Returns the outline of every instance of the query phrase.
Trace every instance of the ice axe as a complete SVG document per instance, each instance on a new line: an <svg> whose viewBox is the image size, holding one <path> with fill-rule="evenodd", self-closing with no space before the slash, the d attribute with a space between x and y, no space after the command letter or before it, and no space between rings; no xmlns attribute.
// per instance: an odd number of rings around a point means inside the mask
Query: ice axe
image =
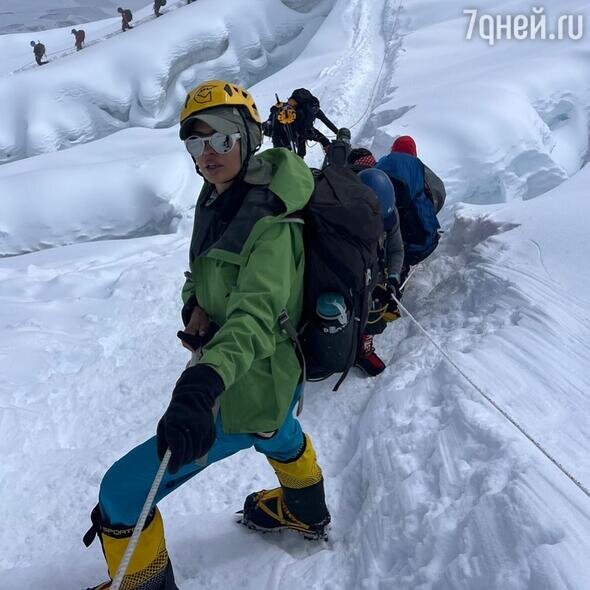
<svg viewBox="0 0 590 590"><path fill-rule="evenodd" d="M156 495L159 489L171 456L171 450L167 449L161 462L146 499L124 554L109 590L119 590L133 554L135 550L141 533L153 504ZM192 349L191 359L187 366L194 366L198 361L200 357L200 345L197 349ZM194 461L200 466L203 467L207 465L208 453ZM212 411L216 419L219 410L219 402L217 399ZM197 344L196 340L191 340L191 344Z"/></svg>

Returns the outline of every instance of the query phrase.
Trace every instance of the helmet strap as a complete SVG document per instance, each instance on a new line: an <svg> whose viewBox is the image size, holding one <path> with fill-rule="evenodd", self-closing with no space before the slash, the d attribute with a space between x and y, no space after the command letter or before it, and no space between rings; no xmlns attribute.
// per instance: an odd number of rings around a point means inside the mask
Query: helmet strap
<svg viewBox="0 0 590 590"><path fill-rule="evenodd" d="M246 173L248 166L249 161L253 153L251 144L249 131L247 121L242 108L238 108L238 111L242 120L244 126L246 138L246 156L240 170L236 176L233 180L238 181L243 179Z"/></svg>

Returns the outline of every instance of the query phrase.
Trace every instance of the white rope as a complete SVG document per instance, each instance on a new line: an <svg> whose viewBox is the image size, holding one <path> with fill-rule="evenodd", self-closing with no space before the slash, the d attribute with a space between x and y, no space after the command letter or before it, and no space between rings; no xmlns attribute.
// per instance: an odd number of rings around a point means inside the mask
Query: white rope
<svg viewBox="0 0 590 590"><path fill-rule="evenodd" d="M387 56L387 51L385 50L382 62L378 73L376 78L376 82L373 88L370 98L364 111L353 124L348 127L348 129L352 129L358 125L365 117L370 109L372 108L376 92L383 69L386 62Z"/></svg>
<svg viewBox="0 0 590 590"><path fill-rule="evenodd" d="M414 323L419 329L437 349L441 354L470 385L479 393L506 419L515 427L552 463L565 475L588 497L590 497L590 491L558 461L551 456L540 443L536 440L510 415L504 410L486 393L462 370L456 364L434 339L421 325L407 309L401 303L392 293L392 297L396 302L398 306Z"/></svg>
<svg viewBox="0 0 590 590"><path fill-rule="evenodd" d="M417 269L421 266L420 265L419 263L418 265L411 267L411 269L403 283L399 288L400 292L403 292L409 280ZM399 306L399 301L398 304Z"/></svg>
<svg viewBox="0 0 590 590"><path fill-rule="evenodd" d="M167 449L151 487L129 542L110 589L113 590L119 590L120 586L136 547L141 533L143 529L148 515L151 508L167 467L171 454L170 449Z"/></svg>

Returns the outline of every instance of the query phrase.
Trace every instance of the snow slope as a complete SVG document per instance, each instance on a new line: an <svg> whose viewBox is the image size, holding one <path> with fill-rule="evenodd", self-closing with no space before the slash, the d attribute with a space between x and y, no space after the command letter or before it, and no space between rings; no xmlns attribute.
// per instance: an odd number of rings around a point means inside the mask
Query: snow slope
<svg viewBox="0 0 590 590"><path fill-rule="evenodd" d="M432 2L420 0L403 7L398 22L398 30L403 39L402 48L391 57L396 61L390 77L377 91L379 101L362 131L363 143L382 153L390 147L390 137L408 132L415 137L420 149L436 169L445 171L447 184L455 199L476 203L502 202L515 198L532 198L560 184L589 160L588 128L590 119L590 67L588 38L578 41L500 41L492 46L477 37L465 40L469 19L462 13L466 3L456 0L441 3L432 11ZM519 0L499 3L491 0L476 3L480 14L531 14L530 2ZM564 1L546 9L550 31L558 14L578 14L590 8L589 2Z"/></svg>
<svg viewBox="0 0 590 590"><path fill-rule="evenodd" d="M475 384L504 408L573 475L590 487L589 433L590 241L587 235L589 166L583 166L588 137L588 94L577 65L588 43L551 45L556 64L550 70L540 45L519 42L489 49L457 40L456 4L452 3L338 0L303 48L251 90L266 109L276 90L283 96L300 83L317 91L330 118L353 127L356 141L384 151L398 132L415 133L423 158L443 175L453 190L443 216L446 232L436 253L414 273L403 300L408 310ZM100 140L0 166L0 227L3 253L14 255L0 259L0 517L0 588L84 588L105 578L100 549L85 550L80 541L104 471L120 454L152 434L187 354L175 341L179 309L178 294L187 262L191 201L199 185L171 129L125 129ZM303 425L313 438L324 472L334 526L328 544L305 543L293 536L263 537L235 525L232 516L250 491L274 485L274 474L263 458L250 450L213 466L161 504L179 588L358 589L583 589L590 586L590 500L448 364L407 316L394 323L376 343L389 368L375 381L352 375L336 395L327 383L308 385ZM527 119L532 104L557 104L567 94L575 106L568 117L557 108L554 125ZM434 98L426 79L473 91L473 100ZM484 91L482 67L493 62L484 77L489 87L506 89L514 101ZM222 58L211 63L211 73L225 72ZM522 168L507 166L522 150ZM449 62L449 71L435 75L434 66ZM491 12L508 4L487 2ZM92 49L107 53L109 41ZM308 161L321 158L314 148Z"/></svg>
<svg viewBox="0 0 590 590"><path fill-rule="evenodd" d="M57 152L18 161L9 165L0 166L0 256L10 256L71 243L169 233L176 230L180 218L194 205L195 189L199 187L191 160L187 159L175 129L150 130L135 128L122 131L97 141L81 145L67 153Z"/></svg>
<svg viewBox="0 0 590 590"><path fill-rule="evenodd" d="M306 45L334 0L317 0L303 3L306 12L289 8L289 3L297 7L299 3L286 0L275 3L261 3L254 0L231 0L221 3L210 0L201 0L188 6L175 2L177 8L156 21L149 6L135 14L134 22L148 19L134 30L108 38L107 43L98 43L41 67L35 66L15 76L0 78L0 102L6 106L0 113L0 162L8 162L94 140L130 126L165 127L175 122L187 89L213 75L223 78L233 77L250 86L289 63ZM109 19L102 30L92 31L96 35L107 34L120 27L120 21ZM63 30L55 32L71 47L71 34ZM30 36L19 35L13 42L21 46ZM45 45L50 53L52 36L48 35Z"/></svg>

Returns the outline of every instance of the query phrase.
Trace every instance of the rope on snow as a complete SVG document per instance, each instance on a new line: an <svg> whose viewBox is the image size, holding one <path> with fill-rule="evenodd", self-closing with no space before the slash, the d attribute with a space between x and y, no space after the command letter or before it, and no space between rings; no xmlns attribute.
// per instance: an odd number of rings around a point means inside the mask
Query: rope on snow
<svg viewBox="0 0 590 590"><path fill-rule="evenodd" d="M556 459L534 438L506 411L502 408L456 364L428 332L394 295L392 295L398 306L412 321L456 371L487 401L507 420L531 442L542 454L583 492L586 496L590 498L590 491Z"/></svg>

